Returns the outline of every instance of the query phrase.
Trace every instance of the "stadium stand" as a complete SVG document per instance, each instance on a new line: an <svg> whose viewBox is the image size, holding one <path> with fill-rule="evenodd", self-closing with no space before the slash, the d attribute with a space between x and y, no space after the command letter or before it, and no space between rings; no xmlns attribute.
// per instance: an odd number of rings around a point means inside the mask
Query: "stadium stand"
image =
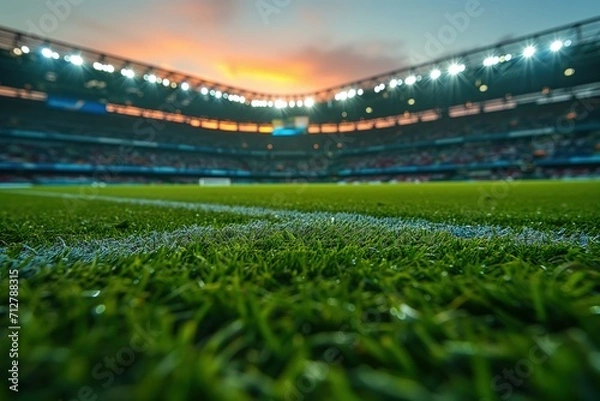
<svg viewBox="0 0 600 401"><path fill-rule="evenodd" d="M23 33L0 28L0 181L14 181L193 182L199 177L227 177L235 182L324 181L387 181L600 176L600 47L594 37L600 32L600 18L545 32L311 94L279 97L245 91L59 42L46 41ZM308 125L292 136L276 136L276 120L290 121L308 117ZM529 43L536 43L536 55L523 51Z"/></svg>

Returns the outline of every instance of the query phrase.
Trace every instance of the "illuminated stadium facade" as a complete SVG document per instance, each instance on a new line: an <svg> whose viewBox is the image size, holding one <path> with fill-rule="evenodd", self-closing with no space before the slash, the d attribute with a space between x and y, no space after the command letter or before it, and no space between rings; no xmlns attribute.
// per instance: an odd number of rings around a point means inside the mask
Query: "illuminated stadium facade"
<svg viewBox="0 0 600 401"><path fill-rule="evenodd" d="M534 149L532 157L497 158L490 150L511 141L525 149L539 138L582 136L594 147L600 125L598 113L600 90L600 17L316 92L278 96L240 89L111 55L0 28L0 104L5 113L0 116L0 139L9 145L24 140L24 150L34 141L58 144L56 154L61 154L65 143L82 147L96 146L80 153L101 152L111 146L143 154L144 167L127 158L91 161L78 156L55 164L50 156L45 164L8 157L0 162L0 169L8 175L55 174L68 176L113 174L177 179L204 176L223 176L240 179L277 180L297 179L334 180L364 176L394 178L424 174L437 179L473 178L483 171L501 176L511 170L530 176L541 169L583 167L593 175L600 164L595 148L580 154L549 155L548 146ZM149 152L180 154L186 161L193 155L212 159L211 163L178 162ZM477 150L484 155L477 160L447 156ZM416 162L408 156L426 150L429 154ZM363 161L377 157L381 160L373 164Z"/></svg>

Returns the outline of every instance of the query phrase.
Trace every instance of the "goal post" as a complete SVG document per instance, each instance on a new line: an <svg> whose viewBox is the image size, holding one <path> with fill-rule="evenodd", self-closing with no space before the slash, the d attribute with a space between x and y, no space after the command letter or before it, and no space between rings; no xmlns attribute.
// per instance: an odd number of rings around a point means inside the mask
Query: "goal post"
<svg viewBox="0 0 600 401"><path fill-rule="evenodd" d="M205 177L201 177L203 178L199 178L199 186L203 187L210 186L231 186L232 182L230 178L223 178Z"/></svg>

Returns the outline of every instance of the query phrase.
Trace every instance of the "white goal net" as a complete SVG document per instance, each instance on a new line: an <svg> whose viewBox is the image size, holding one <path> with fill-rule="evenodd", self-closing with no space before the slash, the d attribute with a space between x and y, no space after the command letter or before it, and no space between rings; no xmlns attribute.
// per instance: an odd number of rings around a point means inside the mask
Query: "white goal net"
<svg viewBox="0 0 600 401"><path fill-rule="evenodd" d="M202 186L230 186L231 184L231 179L229 178L212 178L209 177L205 178L200 178L199 181L199 185Z"/></svg>

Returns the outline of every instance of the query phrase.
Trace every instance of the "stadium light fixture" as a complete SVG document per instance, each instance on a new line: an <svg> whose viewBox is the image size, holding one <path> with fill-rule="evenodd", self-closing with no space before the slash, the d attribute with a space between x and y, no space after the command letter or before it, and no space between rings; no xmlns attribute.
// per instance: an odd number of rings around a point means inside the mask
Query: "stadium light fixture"
<svg viewBox="0 0 600 401"><path fill-rule="evenodd" d="M168 79L163 79L162 82L163 86L168 87L170 84L170 80Z"/></svg>
<svg viewBox="0 0 600 401"><path fill-rule="evenodd" d="M216 96L214 97L218 99L222 98L223 94L221 91L215 91L214 96Z"/></svg>
<svg viewBox="0 0 600 401"><path fill-rule="evenodd" d="M462 72L465 71L466 67L464 64L460 64L454 63L450 65L448 69L448 73L451 75L457 75Z"/></svg>
<svg viewBox="0 0 600 401"><path fill-rule="evenodd" d="M348 98L352 98L356 96L357 92L355 89L350 89L347 93Z"/></svg>
<svg viewBox="0 0 600 401"><path fill-rule="evenodd" d="M289 102L289 106L290 108L294 108L296 105L295 100L294 102L293 100Z"/></svg>
<svg viewBox="0 0 600 401"><path fill-rule="evenodd" d="M553 44L550 45L550 49L552 52L556 52L560 51L563 47L564 45L562 41L561 40L557 40L551 43Z"/></svg>
<svg viewBox="0 0 600 401"><path fill-rule="evenodd" d="M268 101L267 106L271 108L274 107L274 102L272 101Z"/></svg>
<svg viewBox="0 0 600 401"><path fill-rule="evenodd" d="M374 89L375 93L378 93L384 90L386 86L384 83L380 83L382 84L378 84Z"/></svg>
<svg viewBox="0 0 600 401"><path fill-rule="evenodd" d="M147 76L147 81L151 83L156 83L158 78L156 75L152 74L151 74Z"/></svg>
<svg viewBox="0 0 600 401"><path fill-rule="evenodd" d="M389 87L393 89L394 88L396 88L398 84L398 80L396 79L392 79L389 84Z"/></svg>
<svg viewBox="0 0 600 401"><path fill-rule="evenodd" d="M523 50L523 56L526 58L530 58L535 54L536 50L536 49L534 46L530 45Z"/></svg>
<svg viewBox="0 0 600 401"><path fill-rule="evenodd" d="M135 77L135 73L132 69L128 68L124 68L121 70L121 74L125 77L131 79L132 79Z"/></svg>
<svg viewBox="0 0 600 401"><path fill-rule="evenodd" d="M206 87L202 87L200 91L202 95L206 95L210 92L209 91Z"/></svg>
<svg viewBox="0 0 600 401"><path fill-rule="evenodd" d="M364 91L361 87L360 89L358 89L357 93L360 97L361 96L364 94Z"/></svg>
<svg viewBox="0 0 600 401"><path fill-rule="evenodd" d="M68 61L72 64L76 66L81 66L85 63L84 62L83 58L79 55L71 55Z"/></svg>
<svg viewBox="0 0 600 401"><path fill-rule="evenodd" d="M302 100L298 100L297 105L299 107L303 107L304 104Z"/></svg>
<svg viewBox="0 0 600 401"><path fill-rule="evenodd" d="M41 51L42 56L49 59L53 59L57 60L60 57L58 53L53 51L49 48L43 48Z"/></svg>
<svg viewBox="0 0 600 401"><path fill-rule="evenodd" d="M30 48L28 46L22 45L24 46L20 46L22 47L20 48L23 54L29 54L30 52Z"/></svg>
<svg viewBox="0 0 600 401"><path fill-rule="evenodd" d="M311 98L306 98L304 102L304 105L309 108L313 107L315 103L313 99Z"/></svg>
<svg viewBox="0 0 600 401"><path fill-rule="evenodd" d="M432 80L436 80L440 78L442 74L442 73L439 69L435 69L430 73L430 77Z"/></svg>
<svg viewBox="0 0 600 401"><path fill-rule="evenodd" d="M21 56L23 53L21 49L16 47L13 49L13 53L18 56Z"/></svg>
<svg viewBox="0 0 600 401"><path fill-rule="evenodd" d="M500 63L500 57L496 56L491 56L484 59L483 64L484 66L488 67L496 65Z"/></svg>
<svg viewBox="0 0 600 401"><path fill-rule="evenodd" d="M417 77L413 75L410 76L405 79L406 86L407 85L411 86L414 85L417 81Z"/></svg>

